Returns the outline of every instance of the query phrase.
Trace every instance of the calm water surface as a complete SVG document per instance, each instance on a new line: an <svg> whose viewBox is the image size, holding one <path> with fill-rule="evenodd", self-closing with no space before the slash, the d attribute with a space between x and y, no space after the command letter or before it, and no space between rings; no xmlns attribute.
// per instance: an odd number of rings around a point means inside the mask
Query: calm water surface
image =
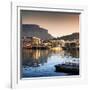
<svg viewBox="0 0 90 90"><path fill-rule="evenodd" d="M73 60L77 60L78 63L79 61L79 51L75 50L67 52L68 51L65 51L61 50L63 51L58 50L54 51L48 50L37 50L23 49L22 52L22 57L21 64L22 62L21 69L21 77L27 78L28 77L39 77L54 76L64 76L68 75L67 73L57 72L55 72L55 65L64 63L64 62Z"/></svg>

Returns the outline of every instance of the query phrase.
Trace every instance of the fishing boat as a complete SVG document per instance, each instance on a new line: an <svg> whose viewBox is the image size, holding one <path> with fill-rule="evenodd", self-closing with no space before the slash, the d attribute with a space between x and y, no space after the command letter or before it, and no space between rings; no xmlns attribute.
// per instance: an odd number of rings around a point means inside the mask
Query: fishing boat
<svg viewBox="0 0 90 90"><path fill-rule="evenodd" d="M55 65L55 71L57 72L61 72L68 73L70 75L79 75L79 63L69 62L67 63L66 63Z"/></svg>

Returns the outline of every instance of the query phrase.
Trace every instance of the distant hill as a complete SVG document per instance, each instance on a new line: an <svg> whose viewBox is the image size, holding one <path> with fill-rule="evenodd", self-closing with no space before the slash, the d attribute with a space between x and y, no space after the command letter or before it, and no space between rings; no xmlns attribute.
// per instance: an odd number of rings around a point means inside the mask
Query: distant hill
<svg viewBox="0 0 90 90"><path fill-rule="evenodd" d="M22 30L21 35L21 37L26 36L31 37L35 36L33 37L37 37L43 40L52 39L54 37L47 32L49 31L43 28L38 25L34 24L22 24L21 30L22 28L21 32Z"/></svg>
<svg viewBox="0 0 90 90"><path fill-rule="evenodd" d="M58 39L69 40L70 40L70 41L75 39L79 39L79 33L78 32L76 33L72 33L72 34L60 37L56 38Z"/></svg>

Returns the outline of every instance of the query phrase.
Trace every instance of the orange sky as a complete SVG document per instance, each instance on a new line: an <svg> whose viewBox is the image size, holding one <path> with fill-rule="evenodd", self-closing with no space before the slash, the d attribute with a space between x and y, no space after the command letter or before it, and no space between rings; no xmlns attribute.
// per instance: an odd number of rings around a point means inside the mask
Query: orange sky
<svg viewBox="0 0 90 90"><path fill-rule="evenodd" d="M58 12L60 13L54 12L47 12L33 11L21 11L22 19L22 24L36 24L43 28L47 29L48 30L48 34L49 32L52 36L57 37L73 33L74 32L79 32L79 14L72 13L74 14L70 13L64 13Z"/></svg>

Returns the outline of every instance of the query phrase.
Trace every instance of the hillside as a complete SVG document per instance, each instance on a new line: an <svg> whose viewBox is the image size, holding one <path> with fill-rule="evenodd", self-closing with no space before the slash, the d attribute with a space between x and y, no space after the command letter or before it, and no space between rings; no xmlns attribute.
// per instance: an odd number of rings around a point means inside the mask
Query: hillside
<svg viewBox="0 0 90 90"><path fill-rule="evenodd" d="M79 33L78 32L76 33L72 33L72 34L60 37L56 38L58 39L69 40L70 40L70 41L75 39L79 39Z"/></svg>
<svg viewBox="0 0 90 90"><path fill-rule="evenodd" d="M54 37L47 32L49 31L43 28L38 25L34 24L22 24L21 30L21 34L22 36L21 37L25 36L30 37L37 37L43 40L52 39Z"/></svg>

